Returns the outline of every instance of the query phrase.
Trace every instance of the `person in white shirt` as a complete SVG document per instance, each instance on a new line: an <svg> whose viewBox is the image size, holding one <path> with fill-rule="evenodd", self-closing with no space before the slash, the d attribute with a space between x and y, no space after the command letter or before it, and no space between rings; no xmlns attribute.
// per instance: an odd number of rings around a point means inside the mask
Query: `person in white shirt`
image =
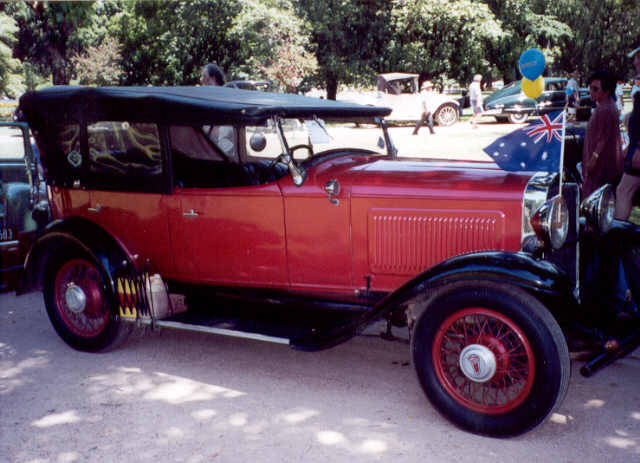
<svg viewBox="0 0 640 463"><path fill-rule="evenodd" d="M469 92L470 104L472 108L473 113L472 117L470 121L473 128L477 128L477 119L480 117L483 110L483 101L481 89L481 85L482 75L476 74L469 88Z"/></svg>
<svg viewBox="0 0 640 463"><path fill-rule="evenodd" d="M422 83L420 94L422 109L422 114L417 122L412 134L417 135L420 128L424 122L428 126L431 134L435 133L433 126L434 126L433 119L433 114L435 110L434 105L436 104L434 91L432 82L427 80Z"/></svg>

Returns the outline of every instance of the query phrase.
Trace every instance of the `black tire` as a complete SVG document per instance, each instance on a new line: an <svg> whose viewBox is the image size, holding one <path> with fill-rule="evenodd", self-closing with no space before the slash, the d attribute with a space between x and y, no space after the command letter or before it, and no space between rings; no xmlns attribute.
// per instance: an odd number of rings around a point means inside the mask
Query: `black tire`
<svg viewBox="0 0 640 463"><path fill-rule="evenodd" d="M47 312L55 330L66 343L77 350L95 352L112 350L125 341L132 330L132 324L121 321L110 289L105 271L92 257L77 251L67 249L49 259L47 263L44 296Z"/></svg>
<svg viewBox="0 0 640 463"><path fill-rule="evenodd" d="M521 434L541 423L563 400L567 390L570 371L569 353L563 333L552 315L537 299L520 289L506 284L484 281L461 281L436 288L423 305L424 310L417 318L411 341L412 360L422 387L433 406L458 426L474 433L493 436L505 436ZM461 355L466 361L461 364Z"/></svg>
<svg viewBox="0 0 640 463"><path fill-rule="evenodd" d="M454 124L458 121L459 117L459 112L458 108L455 104L449 103L445 103L439 107L436 111L434 115L434 121L440 126L450 126Z"/></svg>
<svg viewBox="0 0 640 463"><path fill-rule="evenodd" d="M525 123L529 116L527 113L511 113L508 117L509 122L514 123Z"/></svg>

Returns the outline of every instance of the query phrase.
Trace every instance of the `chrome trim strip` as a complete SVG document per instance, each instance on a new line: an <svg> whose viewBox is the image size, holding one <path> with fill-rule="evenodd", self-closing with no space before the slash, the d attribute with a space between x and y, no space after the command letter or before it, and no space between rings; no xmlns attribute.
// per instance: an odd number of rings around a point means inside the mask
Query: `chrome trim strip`
<svg viewBox="0 0 640 463"><path fill-rule="evenodd" d="M5 248L17 247L19 245L19 241L17 240L13 240L9 241L6 241L0 242L0 249L5 250Z"/></svg>
<svg viewBox="0 0 640 463"><path fill-rule="evenodd" d="M219 328L196 325L178 322L159 320L153 321L153 326L164 327L164 328L207 333L239 338L249 339L287 345L290 345L290 339L252 333ZM152 325L152 321L150 318L132 319L121 318L124 322L139 323L142 325Z"/></svg>

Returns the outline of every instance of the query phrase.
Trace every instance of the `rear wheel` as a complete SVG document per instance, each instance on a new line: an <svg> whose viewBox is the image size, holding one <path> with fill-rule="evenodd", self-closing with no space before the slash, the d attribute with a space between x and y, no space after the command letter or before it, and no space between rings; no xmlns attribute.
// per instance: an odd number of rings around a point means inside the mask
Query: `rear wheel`
<svg viewBox="0 0 640 463"><path fill-rule="evenodd" d="M416 323L411 343L412 359L422 386L428 398L440 412L461 427L475 433L498 436L521 434L542 422L563 400L568 384L570 364L567 346L563 335L554 318L538 300L520 289L502 284L484 281L465 281L444 286L434 291Z"/></svg>
<svg viewBox="0 0 640 463"><path fill-rule="evenodd" d="M434 115L434 119L436 123L440 126L450 126L454 124L458 121L458 107L451 103L446 103L437 109Z"/></svg>
<svg viewBox="0 0 640 463"><path fill-rule="evenodd" d="M104 351L115 347L125 340L131 330L131 326L120 321L111 297L104 272L90 257L80 253L72 253L64 257L61 255L49 261L47 268L47 276L44 291L44 297L48 315L56 331L67 344L76 349L86 351Z"/></svg>

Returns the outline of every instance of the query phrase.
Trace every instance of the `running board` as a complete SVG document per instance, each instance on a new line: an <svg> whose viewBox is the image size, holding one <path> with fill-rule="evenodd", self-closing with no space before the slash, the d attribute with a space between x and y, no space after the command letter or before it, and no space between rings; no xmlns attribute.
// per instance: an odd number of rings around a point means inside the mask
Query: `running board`
<svg viewBox="0 0 640 463"><path fill-rule="evenodd" d="M192 324L180 322L163 320L156 320L153 324L154 327L159 327L187 331L198 332L255 340L286 345L290 345L290 340L286 338L265 335L257 333L234 330L209 326ZM149 318L129 319L122 319L125 321L135 323L145 326L151 326L153 321Z"/></svg>

